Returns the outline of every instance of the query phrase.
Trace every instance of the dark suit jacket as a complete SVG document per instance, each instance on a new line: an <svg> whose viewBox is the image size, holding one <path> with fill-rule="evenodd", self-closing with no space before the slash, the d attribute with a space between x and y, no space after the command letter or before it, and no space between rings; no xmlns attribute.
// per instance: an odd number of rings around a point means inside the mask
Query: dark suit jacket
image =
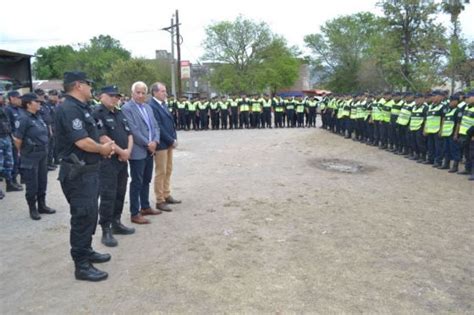
<svg viewBox="0 0 474 315"><path fill-rule="evenodd" d="M153 110L154 116L160 127L160 141L159 145L157 149L162 150L168 149L171 145L172 146L175 140L177 140L177 134L174 125L174 120L172 115L168 109L164 109L154 98L151 98L149 102L150 106Z"/></svg>

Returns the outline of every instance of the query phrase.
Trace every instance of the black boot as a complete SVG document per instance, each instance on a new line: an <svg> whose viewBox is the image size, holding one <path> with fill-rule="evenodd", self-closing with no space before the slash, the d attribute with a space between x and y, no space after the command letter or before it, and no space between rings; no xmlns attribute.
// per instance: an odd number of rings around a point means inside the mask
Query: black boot
<svg viewBox="0 0 474 315"><path fill-rule="evenodd" d="M75 264L75 278L78 280L92 281L94 282L101 281L107 279L108 275L106 272L99 270L93 266L90 262L86 260L87 261L77 262Z"/></svg>
<svg viewBox="0 0 474 315"><path fill-rule="evenodd" d="M129 235L135 233L135 229L134 228L130 228L125 226L121 223L120 219L114 219L112 223L112 232L115 234L125 235Z"/></svg>
<svg viewBox="0 0 474 315"><path fill-rule="evenodd" d="M452 168L447 172L452 173L454 173L458 172L459 161L458 163L458 161L454 161Z"/></svg>
<svg viewBox="0 0 474 315"><path fill-rule="evenodd" d="M111 228L108 226L103 226L102 229L103 233L101 241L105 246L110 247L114 247L118 245L118 244L117 240L113 237Z"/></svg>
<svg viewBox="0 0 474 315"><path fill-rule="evenodd" d="M4 198L5 196L2 190L0 188L0 200Z"/></svg>
<svg viewBox="0 0 474 315"><path fill-rule="evenodd" d="M446 159L445 159L443 165L440 167L437 168L441 169L450 169L450 160Z"/></svg>
<svg viewBox="0 0 474 315"><path fill-rule="evenodd" d="M23 186L22 188L21 185L15 184L15 182L11 180L6 180L6 192L10 192L21 191L23 190Z"/></svg>
<svg viewBox="0 0 474 315"><path fill-rule="evenodd" d="M36 201L35 198L30 198L32 199L28 199L27 201L29 208L29 212L31 219L36 220L40 220L41 218L36 205Z"/></svg>
<svg viewBox="0 0 474 315"><path fill-rule="evenodd" d="M103 263L108 261L111 259L111 255L109 254L103 254L93 251L89 254L88 259L90 263Z"/></svg>
<svg viewBox="0 0 474 315"><path fill-rule="evenodd" d="M38 212L42 214L53 214L57 211L47 206L45 202L45 196L38 196Z"/></svg>

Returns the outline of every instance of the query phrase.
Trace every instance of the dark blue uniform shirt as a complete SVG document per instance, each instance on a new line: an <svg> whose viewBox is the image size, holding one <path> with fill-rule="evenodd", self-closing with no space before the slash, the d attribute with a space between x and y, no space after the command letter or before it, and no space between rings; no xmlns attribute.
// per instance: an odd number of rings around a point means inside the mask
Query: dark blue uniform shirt
<svg viewBox="0 0 474 315"><path fill-rule="evenodd" d="M14 137L22 140L22 149L29 146L38 147L43 147L47 146L48 142L48 129L46 125L42 119L39 114L34 114L30 112L25 111L25 112L16 123L16 129L14 132Z"/></svg>
<svg viewBox="0 0 474 315"><path fill-rule="evenodd" d="M5 109L6 113L7 112L10 122L12 131L16 129L15 125L16 123L25 112L25 111L23 108L14 106L15 105L9 104Z"/></svg>
<svg viewBox="0 0 474 315"><path fill-rule="evenodd" d="M75 145L75 142L84 138L91 137L94 141L99 142L99 135L95 120L92 115L90 106L67 94L64 103L57 107L55 118L56 142L56 147L58 152L59 158L63 159L68 162L73 163L69 156L73 153L81 160L88 164L97 164L100 160L100 155L97 153L86 152Z"/></svg>
<svg viewBox="0 0 474 315"><path fill-rule="evenodd" d="M105 135L112 139L119 147L123 149L127 149L128 145L128 136L131 134L127 119L120 109L115 109L115 111L111 111L102 104L96 106L94 110L93 115L97 123L99 130L99 135L101 136Z"/></svg>

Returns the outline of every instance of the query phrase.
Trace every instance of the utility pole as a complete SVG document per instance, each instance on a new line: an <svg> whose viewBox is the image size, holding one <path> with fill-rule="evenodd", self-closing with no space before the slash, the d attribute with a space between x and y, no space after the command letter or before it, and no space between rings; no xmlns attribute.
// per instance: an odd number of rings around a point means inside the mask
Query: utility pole
<svg viewBox="0 0 474 315"><path fill-rule="evenodd" d="M175 14L176 20L176 35L177 55L177 74L178 88L178 92L177 96L179 99L182 95L182 90L181 69L181 52L180 47L181 41L179 27L179 16L178 11L177 9Z"/></svg>
<svg viewBox="0 0 474 315"><path fill-rule="evenodd" d="M176 72L174 54L174 21L172 17L171 20L171 26L170 30L171 38L171 89L172 95L176 97L176 84L175 80Z"/></svg>

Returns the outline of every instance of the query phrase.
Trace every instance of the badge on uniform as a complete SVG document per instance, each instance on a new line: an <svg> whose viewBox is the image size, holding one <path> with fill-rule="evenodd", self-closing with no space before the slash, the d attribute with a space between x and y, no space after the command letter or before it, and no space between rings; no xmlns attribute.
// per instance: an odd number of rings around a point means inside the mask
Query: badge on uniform
<svg viewBox="0 0 474 315"><path fill-rule="evenodd" d="M79 119L77 118L72 121L72 126L74 130L81 130L83 128L82 123L83 122Z"/></svg>
<svg viewBox="0 0 474 315"><path fill-rule="evenodd" d="M101 119L99 119L97 120L97 124L100 130L101 129L103 128L103 123Z"/></svg>
<svg viewBox="0 0 474 315"><path fill-rule="evenodd" d="M20 126L20 121L16 120L14 124L16 129L18 129Z"/></svg>

